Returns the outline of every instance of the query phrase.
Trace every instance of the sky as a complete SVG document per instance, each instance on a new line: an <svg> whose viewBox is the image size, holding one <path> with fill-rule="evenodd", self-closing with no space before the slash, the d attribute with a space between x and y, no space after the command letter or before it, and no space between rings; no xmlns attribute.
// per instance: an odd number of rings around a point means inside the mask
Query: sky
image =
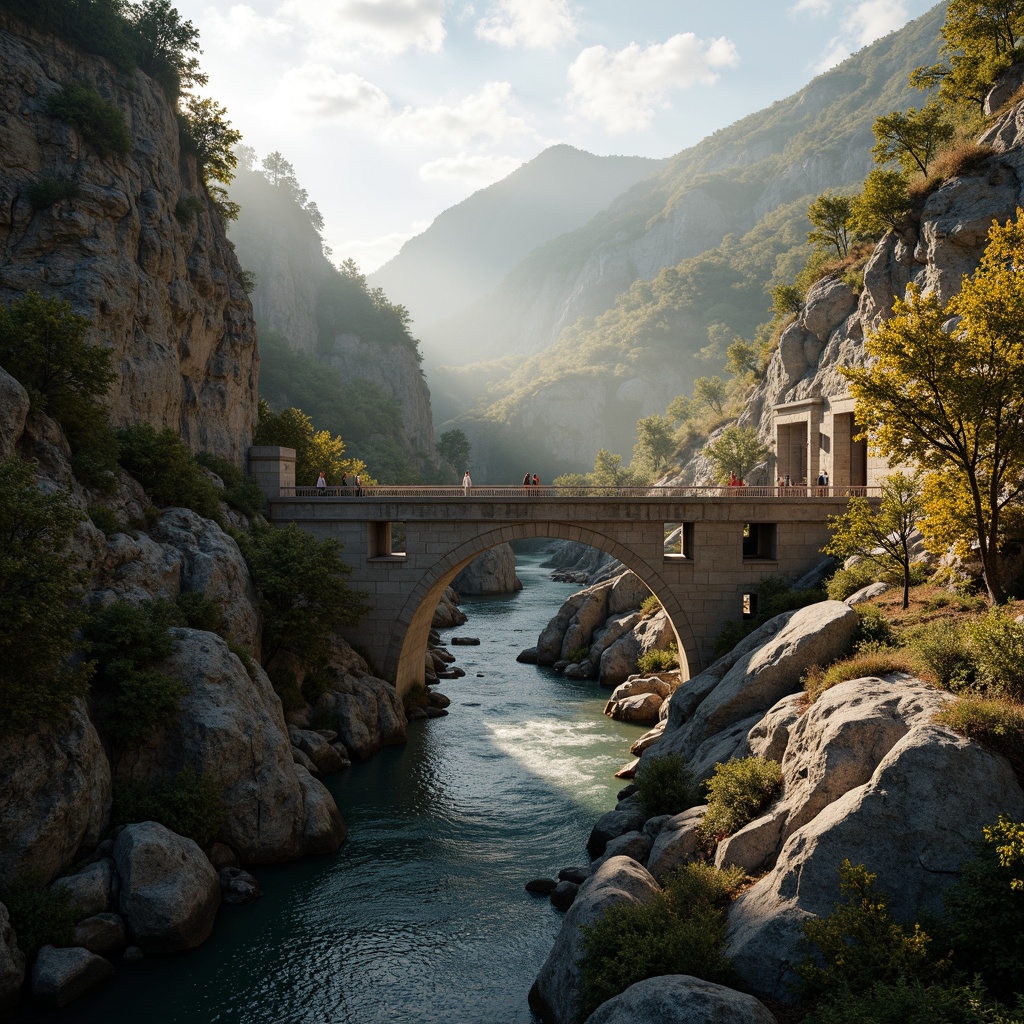
<svg viewBox="0 0 1024 1024"><path fill-rule="evenodd" d="M207 88L260 158L278 150L294 165L297 177L325 218L324 236L336 262L352 257L367 274L395 255L405 240L423 231L437 215L559 142L602 155L671 156L711 133L798 90L817 74L933 7L930 0L450 0L174 0L181 15L199 28Z"/></svg>

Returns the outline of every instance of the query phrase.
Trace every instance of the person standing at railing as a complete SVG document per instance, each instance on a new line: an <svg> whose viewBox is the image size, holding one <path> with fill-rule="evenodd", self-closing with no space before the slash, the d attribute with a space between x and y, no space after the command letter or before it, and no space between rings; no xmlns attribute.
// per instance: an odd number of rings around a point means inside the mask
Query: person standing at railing
<svg viewBox="0 0 1024 1024"><path fill-rule="evenodd" d="M532 484L535 488L539 486L539 479L538 474L534 473L532 479Z"/></svg>
<svg viewBox="0 0 1024 1024"><path fill-rule="evenodd" d="M327 483L324 471L320 471L316 484L317 492L320 497L326 494Z"/></svg>
<svg viewBox="0 0 1024 1024"><path fill-rule="evenodd" d="M355 492L357 497L362 495L361 479L361 475L357 473L355 477Z"/></svg>
<svg viewBox="0 0 1024 1024"><path fill-rule="evenodd" d="M472 486L472 482L468 468L464 473L462 484L464 493L464 496L468 496Z"/></svg>
<svg viewBox="0 0 1024 1024"><path fill-rule="evenodd" d="M531 476L528 471L524 476L522 483L522 486L526 487L531 485L532 481Z"/></svg>

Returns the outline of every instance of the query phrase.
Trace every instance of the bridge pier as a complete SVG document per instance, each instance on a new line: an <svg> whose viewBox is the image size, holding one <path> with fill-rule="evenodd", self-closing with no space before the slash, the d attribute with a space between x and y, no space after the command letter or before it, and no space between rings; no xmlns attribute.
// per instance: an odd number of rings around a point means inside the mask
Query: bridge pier
<svg viewBox="0 0 1024 1024"><path fill-rule="evenodd" d="M714 659L714 643L724 623L755 612L757 585L765 575L802 575L821 561L820 550L829 538L826 516L845 512L847 497L807 490L777 495L774 488L752 489L651 489L623 496L562 494L546 488L527 497L521 488L476 488L467 496L458 488L380 488L367 488L363 497L331 491L326 495L286 493L271 500L271 520L277 523L293 522L321 539L332 538L343 544L342 556L352 569L350 585L367 593L370 610L357 627L343 630L348 641L368 652L376 671L395 682L400 693L424 679L424 657L430 623L442 592L460 570L482 552L504 542L547 537L578 541L607 551L636 573L666 609L676 631L684 674L696 674ZM684 543L678 553L665 554L666 524L683 526Z"/></svg>

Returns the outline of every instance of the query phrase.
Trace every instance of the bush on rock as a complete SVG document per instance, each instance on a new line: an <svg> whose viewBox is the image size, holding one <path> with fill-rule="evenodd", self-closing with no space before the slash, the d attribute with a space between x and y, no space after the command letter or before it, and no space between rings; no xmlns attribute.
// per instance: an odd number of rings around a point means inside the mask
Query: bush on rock
<svg viewBox="0 0 1024 1024"><path fill-rule="evenodd" d="M678 753L646 760L637 772L635 780L638 795L645 815L649 818L664 814L677 814L701 802L696 781L683 756Z"/></svg>
<svg viewBox="0 0 1024 1024"><path fill-rule="evenodd" d="M698 829L707 840L714 840L733 833L758 816L768 805L782 786L782 769L777 762L754 756L716 764L713 777L706 783L708 798L708 811Z"/></svg>

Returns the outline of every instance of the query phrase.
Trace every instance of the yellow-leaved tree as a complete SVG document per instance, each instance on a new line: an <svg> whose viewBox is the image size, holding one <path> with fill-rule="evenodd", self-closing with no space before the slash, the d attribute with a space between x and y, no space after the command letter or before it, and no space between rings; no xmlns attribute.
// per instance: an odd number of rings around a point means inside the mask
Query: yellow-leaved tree
<svg viewBox="0 0 1024 1024"><path fill-rule="evenodd" d="M911 286L905 301L896 301L893 316L865 340L869 366L842 370L857 401L857 419L864 424L872 450L895 463L916 463L927 470L952 472L963 478L990 602L1003 603L1007 597L999 571L999 537L1004 509L1019 499L1024 487L1024 211L1017 209L1017 220L993 226L979 267L946 306Z"/></svg>

